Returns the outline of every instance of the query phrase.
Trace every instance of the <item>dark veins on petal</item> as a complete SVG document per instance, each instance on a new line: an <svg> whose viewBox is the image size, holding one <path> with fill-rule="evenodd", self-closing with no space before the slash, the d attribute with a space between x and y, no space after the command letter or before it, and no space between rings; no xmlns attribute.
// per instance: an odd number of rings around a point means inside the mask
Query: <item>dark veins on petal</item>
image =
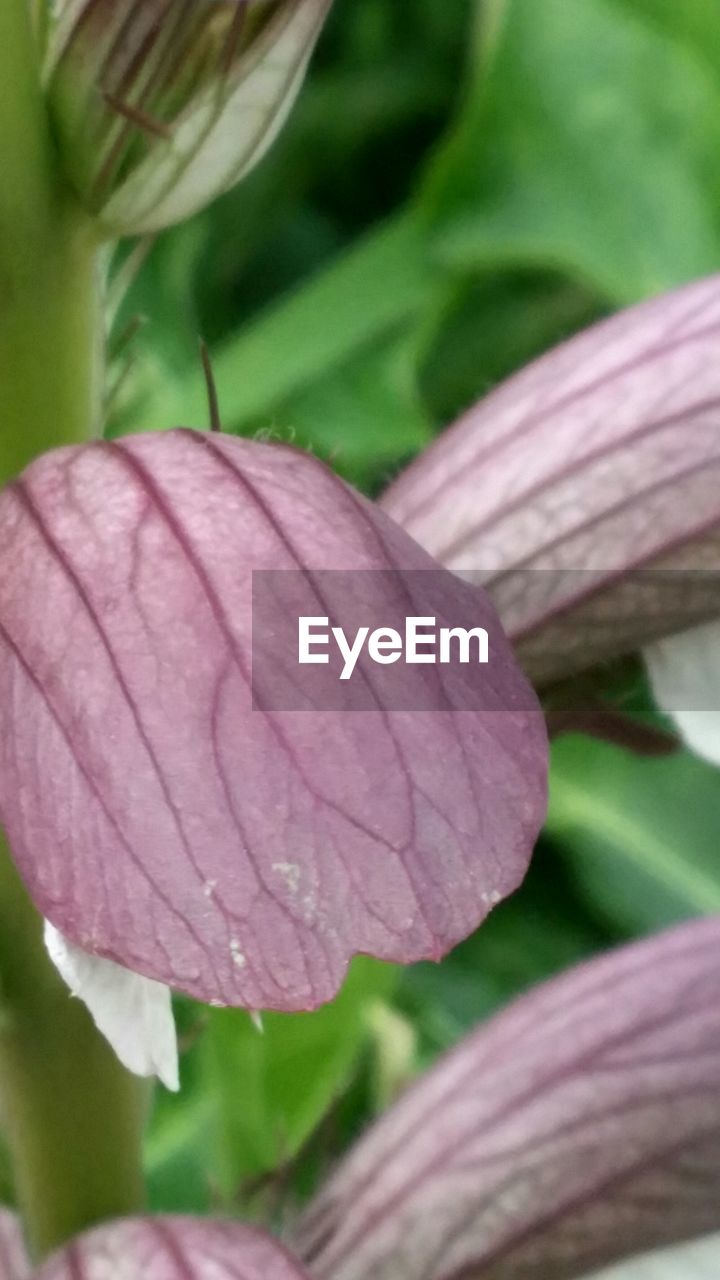
<svg viewBox="0 0 720 1280"><path fill-rule="evenodd" d="M570 1280L618 1258L716 1230L720 1224L720 920L698 922L591 963L528 995L459 1046L405 1097L352 1153L308 1212L296 1236L299 1251L318 1280Z"/></svg>
<svg viewBox="0 0 720 1280"><path fill-rule="evenodd" d="M382 506L443 564L488 587L526 671L537 686L632 650L720 613L719 591L679 570L717 568L720 563L720 278L712 277L623 312L562 345L514 377L476 406L400 477L383 498Z"/></svg>
<svg viewBox="0 0 720 1280"><path fill-rule="evenodd" d="M97 1229L78 1239L43 1265L35 1274L35 1280L106 1280L111 1276L117 1280L187 1280L307 1280L305 1273L283 1248L264 1234L234 1223L186 1218L131 1219Z"/></svg>
<svg viewBox="0 0 720 1280"><path fill-rule="evenodd" d="M471 930L522 878L544 810L546 753L543 721L484 595L442 572L400 529L315 460L289 449L178 431L59 451L40 460L0 496L0 812L20 868L40 910L76 944L207 1000L283 1009L312 1007L335 994L351 955L363 952L402 962L441 954ZM421 615L438 602L452 621L494 628L494 662L486 673L490 712L464 710L465 686L447 693L455 710L387 711L373 671L361 670L371 709L359 715L340 709L273 710L264 691L251 690L253 570L412 570L414 583L434 583L433 598L395 573L382 579L389 606Z"/></svg>

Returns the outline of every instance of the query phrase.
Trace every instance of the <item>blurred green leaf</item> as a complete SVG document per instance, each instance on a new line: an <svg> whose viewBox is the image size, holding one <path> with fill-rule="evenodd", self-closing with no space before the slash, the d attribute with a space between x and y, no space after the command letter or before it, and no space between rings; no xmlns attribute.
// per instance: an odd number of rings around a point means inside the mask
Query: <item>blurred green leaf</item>
<svg viewBox="0 0 720 1280"><path fill-rule="evenodd" d="M415 1026L411 1020L385 1002L377 1001L369 1008L368 1017L373 1039L374 1052L374 1108L378 1114L389 1108L411 1081L415 1073L417 1060L417 1036Z"/></svg>
<svg viewBox="0 0 720 1280"><path fill-rule="evenodd" d="M425 192L425 212L436 233L436 246L445 263L460 272L516 263L551 266L590 284L616 303L632 301L714 269L720 261L720 186L717 157L720 152L720 86L717 69L704 64L672 28L617 0L584 0L580 5L561 0L507 0L504 28L488 67L482 63L457 128L440 157Z"/></svg>
<svg viewBox="0 0 720 1280"><path fill-rule="evenodd" d="M436 422L450 422L515 369L600 317L602 310L594 295L554 273L526 270L456 279L448 290L447 305L429 317L418 377L423 396Z"/></svg>
<svg viewBox="0 0 720 1280"><path fill-rule="evenodd" d="M641 758L599 741L568 735L554 745L548 830L561 846L581 891L612 920L633 933L646 933L692 916L720 910L720 771L685 752L661 759Z"/></svg>
<svg viewBox="0 0 720 1280"><path fill-rule="evenodd" d="M201 1041L203 1084L212 1102L208 1139L212 1148L211 1165L213 1178L225 1197L236 1197L249 1178L276 1170L291 1159L316 1127L347 1083L362 1047L370 1038L366 1012L373 1002L389 994L398 978L395 968L361 957L352 964L346 983L336 1001L313 1013L290 1015L264 1013L261 1033L244 1012L235 1010L211 1010L209 1025Z"/></svg>
<svg viewBox="0 0 720 1280"><path fill-rule="evenodd" d="M378 476L381 483L388 481L398 464L415 455L433 437L432 425L423 406L417 384L417 344L412 335L401 334L398 339L390 336L347 363L333 375L319 380L301 394L285 403L278 411L277 421L289 427L277 433L325 457L334 468L362 488L371 490Z"/></svg>
<svg viewBox="0 0 720 1280"><path fill-rule="evenodd" d="M655 25L664 33L683 44L702 62L710 66L713 74L717 75L720 68L720 6L713 0L682 0L682 4L674 0L613 0L620 9L633 11Z"/></svg>
<svg viewBox="0 0 720 1280"><path fill-rule="evenodd" d="M273 306L259 319L212 354L225 425L232 430L261 415L270 415L279 403L335 369L359 349L379 339L420 306L432 286L433 275L428 258L426 238L412 219L403 218L377 231L299 291ZM169 377L165 386L157 388L152 401L152 418L144 427L159 429L176 422L203 423L207 417L205 392L199 365L182 376Z"/></svg>
<svg viewBox="0 0 720 1280"><path fill-rule="evenodd" d="M208 1127L212 1113L212 1104L201 1067L202 1034L207 1024L206 1008L179 996L173 1002L180 1050L181 1092L174 1095L161 1088L156 1089L146 1142L145 1161L149 1192L149 1204L152 1212L208 1212L213 1204L212 1188L208 1168Z"/></svg>
<svg viewBox="0 0 720 1280"><path fill-rule="evenodd" d="M439 965L421 964L404 971L398 995L399 1006L411 1017L421 1034L422 1059L426 1063L520 993L618 940L618 934L612 922L603 927L579 894L549 841L541 840L524 885L509 899L499 905L476 933L458 947Z"/></svg>

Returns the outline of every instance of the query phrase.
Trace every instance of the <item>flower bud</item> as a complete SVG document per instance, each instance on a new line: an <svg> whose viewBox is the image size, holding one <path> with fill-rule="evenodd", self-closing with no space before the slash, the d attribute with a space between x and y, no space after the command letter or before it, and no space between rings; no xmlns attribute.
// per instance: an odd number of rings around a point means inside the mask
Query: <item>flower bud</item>
<svg viewBox="0 0 720 1280"><path fill-rule="evenodd" d="M49 37L45 76L49 101L65 169L83 204L111 234L144 234L188 217L238 182L268 149L289 114L331 0L60 0Z"/></svg>
<svg viewBox="0 0 720 1280"><path fill-rule="evenodd" d="M383 497L383 508L441 563L489 590L527 675L543 689L637 652L644 653L658 704L673 717L689 746L720 764L720 483L720 279L715 276L633 307L577 336L514 376L473 409L403 474Z"/></svg>

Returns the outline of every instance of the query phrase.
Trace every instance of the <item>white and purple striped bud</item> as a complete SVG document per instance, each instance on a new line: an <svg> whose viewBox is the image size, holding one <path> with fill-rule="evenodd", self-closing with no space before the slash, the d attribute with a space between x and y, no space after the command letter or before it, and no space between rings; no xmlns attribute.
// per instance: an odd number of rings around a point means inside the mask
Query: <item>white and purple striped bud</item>
<svg viewBox="0 0 720 1280"><path fill-rule="evenodd" d="M63 162L82 203L111 235L146 233L187 218L238 182L269 148L291 109L332 0L61 0L55 6L47 41L45 82Z"/></svg>

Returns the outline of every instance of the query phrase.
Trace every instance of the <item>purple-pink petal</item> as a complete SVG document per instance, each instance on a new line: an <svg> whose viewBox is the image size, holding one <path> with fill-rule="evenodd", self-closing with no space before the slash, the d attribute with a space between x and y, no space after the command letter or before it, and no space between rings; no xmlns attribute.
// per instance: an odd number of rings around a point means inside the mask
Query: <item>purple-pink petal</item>
<svg viewBox="0 0 720 1280"><path fill-rule="evenodd" d="M30 1266L26 1251L19 1219L16 1214L5 1208L0 1208L0 1280L27 1280L30 1270Z"/></svg>
<svg viewBox="0 0 720 1280"><path fill-rule="evenodd" d="M353 1151L307 1214L297 1234L297 1249L316 1280L571 1280L617 1258L717 1230L720 1226L720 917L686 926L587 964L530 993L461 1044L407 1094Z"/></svg>
<svg viewBox="0 0 720 1280"><path fill-rule="evenodd" d="M262 1233L235 1223L175 1217L130 1219L97 1229L79 1238L40 1267L32 1280L308 1280L307 1275L282 1247Z"/></svg>
<svg viewBox="0 0 720 1280"><path fill-rule="evenodd" d="M413 464L386 493L381 504L440 562L488 588L526 669L536 683L548 682L720 613L719 583L681 573L647 574L647 570L720 569L720 277L713 277L627 310L569 341L506 382L461 419Z"/></svg>
<svg viewBox="0 0 720 1280"><path fill-rule="evenodd" d="M0 814L18 864L38 908L72 943L203 999L278 1010L312 1007L334 995L354 952L404 962L441 954L478 925L493 904L522 880L545 808L546 747L543 720L485 596L438 568L402 530L314 459L295 450L181 430L58 451L42 458L0 496ZM495 710L365 710L261 710L252 703L252 571L296 569L407 570L443 600L443 606L494 630L493 663L483 675ZM392 572L383 587L390 606L408 608ZM421 585L413 608L427 611Z"/></svg>

